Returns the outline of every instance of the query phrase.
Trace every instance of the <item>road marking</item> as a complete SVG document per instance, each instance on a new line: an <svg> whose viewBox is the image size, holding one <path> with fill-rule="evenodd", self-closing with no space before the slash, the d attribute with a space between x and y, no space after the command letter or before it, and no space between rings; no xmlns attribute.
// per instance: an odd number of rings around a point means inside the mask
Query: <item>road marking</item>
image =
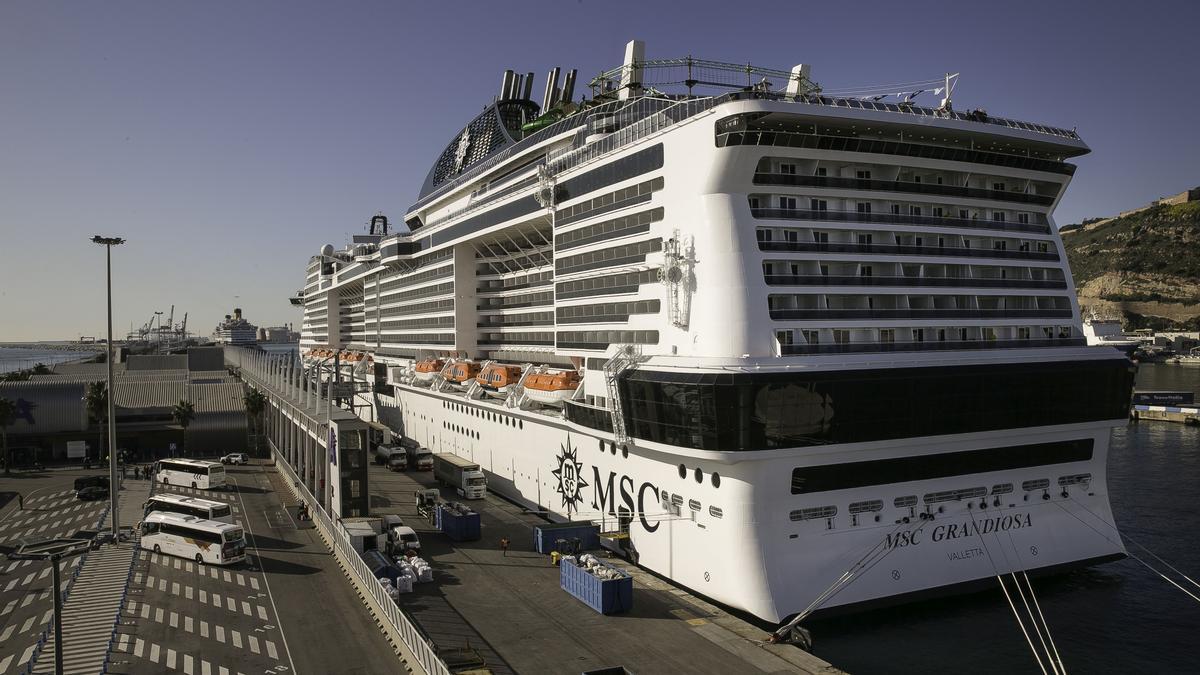
<svg viewBox="0 0 1200 675"><path fill-rule="evenodd" d="M211 667L210 663L205 660L201 660L201 675L211 675Z"/></svg>
<svg viewBox="0 0 1200 675"><path fill-rule="evenodd" d="M255 654L261 654L257 638L253 636L247 636L251 652Z"/></svg>
<svg viewBox="0 0 1200 675"><path fill-rule="evenodd" d="M168 648L167 651L166 667L173 670L176 666L176 658L177 654L174 649Z"/></svg>
<svg viewBox="0 0 1200 675"><path fill-rule="evenodd" d="M186 599L191 600L193 599L193 587L189 586L185 586L185 595Z"/></svg>
<svg viewBox="0 0 1200 675"><path fill-rule="evenodd" d="M147 587L151 588L155 587L157 579L154 575L148 575L146 581Z"/></svg>
<svg viewBox="0 0 1200 675"><path fill-rule="evenodd" d="M246 586L245 579L242 574L238 573L237 572L236 577L237 584L241 586Z"/></svg>
<svg viewBox="0 0 1200 675"><path fill-rule="evenodd" d="M24 664L28 663L32 656L34 651L37 646L37 642L36 644L31 645L26 649L17 664Z"/></svg>
<svg viewBox="0 0 1200 675"><path fill-rule="evenodd" d="M200 623L200 633L201 637L208 638L209 636L209 625L207 621L201 620Z"/></svg>
<svg viewBox="0 0 1200 675"><path fill-rule="evenodd" d="M231 573L227 570L223 570L223 575L225 583L226 582L232 582Z"/></svg>
<svg viewBox="0 0 1200 675"><path fill-rule="evenodd" d="M181 561L177 558L173 560L174 564L174 569L178 570L181 569Z"/></svg>
<svg viewBox="0 0 1200 675"><path fill-rule="evenodd" d="M180 593L180 586L178 582L172 582L171 587L171 594L178 596Z"/></svg>
<svg viewBox="0 0 1200 675"><path fill-rule="evenodd" d="M25 578L20 585L28 585L33 579L36 573L37 572L30 572Z"/></svg>
<svg viewBox="0 0 1200 675"><path fill-rule="evenodd" d="M7 615L13 609L17 602L18 601L14 599L8 603L3 611L0 611L0 616Z"/></svg>
<svg viewBox="0 0 1200 675"><path fill-rule="evenodd" d="M48 576L52 569L50 566L47 566L38 576L37 578L39 581L43 579Z"/></svg>
<svg viewBox="0 0 1200 675"><path fill-rule="evenodd" d="M170 627L174 628L178 628L178 623L179 616L177 612L171 610L169 617L169 623Z"/></svg>
<svg viewBox="0 0 1200 675"><path fill-rule="evenodd" d="M237 609L235 599L230 596L226 596L226 604L229 611L236 613Z"/></svg>
<svg viewBox="0 0 1200 675"><path fill-rule="evenodd" d="M250 585L252 589L256 590L256 591L260 589L257 579L252 576L249 579Z"/></svg>
<svg viewBox="0 0 1200 675"><path fill-rule="evenodd" d="M133 652L135 657L141 658L143 653L145 642L140 638L136 638Z"/></svg>
<svg viewBox="0 0 1200 675"><path fill-rule="evenodd" d="M160 646L156 643L151 643L151 647L149 657L152 662L157 664L159 662L160 652Z"/></svg>
<svg viewBox="0 0 1200 675"><path fill-rule="evenodd" d="M241 601L242 610L244 614L248 616L252 616L249 603L245 601Z"/></svg>
<svg viewBox="0 0 1200 675"><path fill-rule="evenodd" d="M258 568L266 588L273 612L276 617L280 616L278 609L273 597L265 570L260 564ZM287 653L291 673L298 673L288 645L283 627L280 622L278 628L282 642ZM250 519L247 517L244 529L249 535L249 540L256 559L260 560L261 556L257 547ZM233 478L239 502L245 513L245 505L236 478ZM253 587L257 590L257 584Z"/></svg>
<svg viewBox="0 0 1200 675"><path fill-rule="evenodd" d="M159 578L158 590L165 593L167 588L167 580L164 578Z"/></svg>
<svg viewBox="0 0 1200 675"><path fill-rule="evenodd" d="M0 661L0 672L8 672L8 667L10 663L13 659L15 655L11 654Z"/></svg>
<svg viewBox="0 0 1200 675"><path fill-rule="evenodd" d="M198 593L199 597L200 604L207 604L208 600L207 591L203 589L199 589Z"/></svg>
<svg viewBox="0 0 1200 675"><path fill-rule="evenodd" d="M141 618L149 618L149 614L151 607L149 604L143 603L141 611Z"/></svg>
<svg viewBox="0 0 1200 675"><path fill-rule="evenodd" d="M219 675L229 675L229 671L227 667L221 666L219 668Z"/></svg>
<svg viewBox="0 0 1200 675"><path fill-rule="evenodd" d="M234 646L238 648L242 648L242 641L240 632L236 630L232 629L230 630L232 641Z"/></svg>
<svg viewBox="0 0 1200 675"><path fill-rule="evenodd" d="M22 601L20 606L23 608L29 605L33 601L36 596L34 592L28 592Z"/></svg>
<svg viewBox="0 0 1200 675"><path fill-rule="evenodd" d="M41 620L41 624L49 625L49 624L54 612L53 608L46 610Z"/></svg>
<svg viewBox="0 0 1200 675"><path fill-rule="evenodd" d="M265 645L268 656L273 659L278 660L278 655L277 650L275 645L272 641L268 640L264 640Z"/></svg>
<svg viewBox="0 0 1200 675"><path fill-rule="evenodd" d="M185 562L184 567L184 569L188 572L193 572L193 567L191 562Z"/></svg>
<svg viewBox="0 0 1200 675"><path fill-rule="evenodd" d="M155 608L155 621L159 623L163 623L164 612L164 608Z"/></svg>
<svg viewBox="0 0 1200 675"><path fill-rule="evenodd" d="M189 633L194 632L193 623L193 618L189 616L184 616L184 630Z"/></svg>
<svg viewBox="0 0 1200 675"><path fill-rule="evenodd" d="M188 654L183 654L183 670L186 675L193 675L194 669L193 671L194 664L193 657Z"/></svg>
<svg viewBox="0 0 1200 675"><path fill-rule="evenodd" d="M222 606L220 594L216 593L211 594L212 601L215 606L219 608Z"/></svg>
<svg viewBox="0 0 1200 675"><path fill-rule="evenodd" d="M29 617L25 622L19 632L23 633L29 630L32 626L36 619L36 617Z"/></svg>
<svg viewBox="0 0 1200 675"><path fill-rule="evenodd" d="M130 634L126 633L122 633L118 645L118 650L124 652L128 653L128 646L130 639Z"/></svg>
<svg viewBox="0 0 1200 675"><path fill-rule="evenodd" d="M215 626L216 632L216 639L221 643L226 643L225 630L223 626L218 625Z"/></svg>
<svg viewBox="0 0 1200 675"><path fill-rule="evenodd" d="M17 583L17 579L14 579L9 582L9 584L5 587L4 591L7 592L11 590Z"/></svg>
<svg viewBox="0 0 1200 675"><path fill-rule="evenodd" d="M268 620L268 617L264 607L263 608L260 604L257 608L258 615L261 620L266 621Z"/></svg>
<svg viewBox="0 0 1200 675"><path fill-rule="evenodd" d="M0 632L0 643L5 643L15 628L15 624L9 624L1 634ZM0 671L3 671L3 668L0 668Z"/></svg>

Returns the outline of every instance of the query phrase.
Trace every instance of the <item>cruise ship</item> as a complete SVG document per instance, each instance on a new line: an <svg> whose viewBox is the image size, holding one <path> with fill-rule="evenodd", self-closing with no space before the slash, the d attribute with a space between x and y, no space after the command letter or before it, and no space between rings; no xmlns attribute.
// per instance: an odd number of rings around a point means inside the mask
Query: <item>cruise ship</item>
<svg viewBox="0 0 1200 675"><path fill-rule="evenodd" d="M243 316L241 308L235 308L232 315L225 315L223 320L213 330L212 339L216 344L235 346L253 346L258 344L258 327L248 322Z"/></svg>
<svg viewBox="0 0 1200 675"><path fill-rule="evenodd" d="M820 88L806 65L780 70L686 58L646 60L642 42L632 41L619 65L576 89L575 71L550 70L539 102L533 99L534 73L503 72L500 91L446 143L399 227L380 214L340 249L328 243L308 262L306 282L291 300L303 308L301 358L340 365L344 377L367 380L352 410L427 446L481 463L492 491L555 520L594 521L639 565L724 605L776 623L803 612L840 612L993 584L998 571L1052 572L1121 558L1125 553L1110 510L1105 471L1111 428L1126 424L1133 365L1113 348L1086 346L1068 264L1052 215L1076 168L1068 160L1090 151L1075 131L953 108L951 75L919 91L851 95Z"/></svg>

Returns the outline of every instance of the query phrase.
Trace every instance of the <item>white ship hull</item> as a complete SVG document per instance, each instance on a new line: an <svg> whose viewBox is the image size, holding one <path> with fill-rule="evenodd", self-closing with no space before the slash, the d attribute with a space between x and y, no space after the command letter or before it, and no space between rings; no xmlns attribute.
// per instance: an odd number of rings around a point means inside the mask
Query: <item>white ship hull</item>
<svg viewBox="0 0 1200 675"><path fill-rule="evenodd" d="M511 409L458 396L399 386L395 395L403 407L380 410L380 419L402 423L406 434L436 452L451 452L479 463L488 474L489 489L535 510L546 510L558 519L592 519L605 530L617 530L620 509L630 513L630 543L638 564L714 600L773 622L802 610L872 551L877 552L848 585L819 607L821 611L902 599L967 583L992 580L996 573L1076 566L1124 555L1114 526L1104 481L1110 424L1073 425L1055 429L1033 429L768 452L763 457L728 463L698 451L695 458L634 446L626 457L607 435L550 416ZM790 471L800 462L829 463L1091 437L1095 445L1091 461L799 496L789 494ZM895 498L978 486L989 488L987 498L932 504L933 520L922 520L923 502L914 510L893 507ZM796 509L838 505L837 516L792 522L788 514ZM853 519L845 505L877 498L885 503L877 523L871 513ZM1091 473L1089 485L1071 485L1064 499L1058 477ZM1011 483L1014 489L995 507L991 487ZM1022 482L1048 478L1050 490L1023 491ZM677 516L662 504L674 494L683 500ZM453 431L455 427L479 431L481 441ZM720 474L720 487L713 487L712 472Z"/></svg>

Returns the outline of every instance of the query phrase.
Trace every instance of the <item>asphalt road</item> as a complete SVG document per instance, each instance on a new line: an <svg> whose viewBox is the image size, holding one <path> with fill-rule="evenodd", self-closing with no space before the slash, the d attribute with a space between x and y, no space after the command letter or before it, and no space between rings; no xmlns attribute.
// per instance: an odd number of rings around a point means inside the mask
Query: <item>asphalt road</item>
<svg viewBox="0 0 1200 675"><path fill-rule="evenodd" d="M272 468L254 465L227 469L232 489L209 491L172 487L158 490L229 502L236 521L247 530L248 561L231 567L199 566L195 562L142 550L137 555L129 596L112 654L110 673L182 672L188 675L232 675L236 673L402 673L400 662L310 523L295 522L295 505L279 501L291 498ZM76 502L72 492L74 478L100 471L62 470L0 478L0 491L23 492L26 510L21 511L15 498L0 508L0 551L15 547L22 541L69 535L81 529L94 527L107 502ZM28 659L41 631L53 619L48 563L0 560L0 673L12 672ZM67 579L75 562L62 573Z"/></svg>
<svg viewBox="0 0 1200 675"><path fill-rule="evenodd" d="M0 477L0 492L17 492L23 496L24 510L15 496L0 508L0 552L6 553L18 547L21 542L68 536L82 529L94 529L107 501L79 502L73 496L73 481L80 476L103 475L101 470L58 470L33 473L20 472L10 477ZM46 561L12 561L0 556L0 673L9 673L28 661L41 632L52 620L53 610L51 565ZM63 563L62 574L64 585L81 559L74 557Z"/></svg>

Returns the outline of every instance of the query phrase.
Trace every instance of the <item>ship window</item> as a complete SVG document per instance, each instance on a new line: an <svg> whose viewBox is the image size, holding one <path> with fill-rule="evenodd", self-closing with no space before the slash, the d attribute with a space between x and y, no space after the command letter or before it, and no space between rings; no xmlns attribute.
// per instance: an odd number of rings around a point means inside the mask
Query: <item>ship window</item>
<svg viewBox="0 0 1200 675"><path fill-rule="evenodd" d="M893 215L901 215L901 204L891 204L891 211Z"/></svg>
<svg viewBox="0 0 1200 675"><path fill-rule="evenodd" d="M815 170L815 176L822 177L827 177L827 167L817 167Z"/></svg>
<svg viewBox="0 0 1200 675"><path fill-rule="evenodd" d="M856 178L862 180L867 180L871 179L871 172L868 170L856 170Z"/></svg>
<svg viewBox="0 0 1200 675"><path fill-rule="evenodd" d="M714 471L710 477L711 482L714 488L719 488L721 481L720 475Z"/></svg>
<svg viewBox="0 0 1200 675"><path fill-rule="evenodd" d="M849 506L849 513L854 514L877 512L883 510L883 504L882 500L870 500L851 503Z"/></svg>
<svg viewBox="0 0 1200 675"><path fill-rule="evenodd" d="M970 488L942 491L932 493L928 493L923 496L923 500L926 504L930 504L948 501L961 501L965 499L970 499L987 496L987 489L983 487Z"/></svg>
<svg viewBox="0 0 1200 675"><path fill-rule="evenodd" d="M1029 224L1029 214L1025 213L1018 213L1018 222L1022 224Z"/></svg>
<svg viewBox="0 0 1200 675"><path fill-rule="evenodd" d="M827 200L817 199L810 199L810 209L814 211L826 211L828 207Z"/></svg>
<svg viewBox="0 0 1200 675"><path fill-rule="evenodd" d="M779 166L779 173L783 174L792 175L796 174L797 165L794 163L781 163Z"/></svg>
<svg viewBox="0 0 1200 675"><path fill-rule="evenodd" d="M991 494L994 495L1008 494L1013 492L1013 485L1010 483L1003 484L998 484L993 486L991 490Z"/></svg>
<svg viewBox="0 0 1200 675"><path fill-rule="evenodd" d="M679 495L675 494L671 494L671 505L674 507L678 507L682 506L683 502L683 498Z"/></svg>
<svg viewBox="0 0 1200 675"><path fill-rule="evenodd" d="M918 498L914 495L899 497L895 498L893 503L896 508L907 508L915 506L918 502Z"/></svg>
<svg viewBox="0 0 1200 675"><path fill-rule="evenodd" d="M694 478L697 483L703 483L703 473L701 468L697 467L694 471Z"/></svg>
<svg viewBox="0 0 1200 675"><path fill-rule="evenodd" d="M872 206L870 202L858 202L856 205L857 212L867 214L871 213L871 206Z"/></svg>
<svg viewBox="0 0 1200 675"><path fill-rule="evenodd" d="M684 464L680 464L678 467L678 471L680 478L686 478L687 470Z"/></svg>
<svg viewBox="0 0 1200 675"><path fill-rule="evenodd" d="M700 511L702 507L701 503L697 500L693 499L689 499L688 504L689 508L694 511Z"/></svg>
<svg viewBox="0 0 1200 675"><path fill-rule="evenodd" d="M1063 487L1078 484L1085 484L1090 483L1092 476L1090 473L1084 473L1082 474L1078 474L1059 477L1057 481L1058 485Z"/></svg>
<svg viewBox="0 0 1200 675"><path fill-rule="evenodd" d="M803 494L975 474L1055 464L1088 461L1092 458L1093 441L1089 439L926 455L858 462L797 468L792 471L792 494ZM984 487L924 495L927 503L961 498L957 493L962 493L964 497L981 496L988 494ZM901 504L897 498L896 507L915 505L915 496L912 503ZM1049 481L1033 481L1040 484Z"/></svg>
<svg viewBox="0 0 1200 675"><path fill-rule="evenodd" d="M796 210L796 197L779 197L779 208L785 210Z"/></svg>
<svg viewBox="0 0 1200 675"><path fill-rule="evenodd" d="M1024 481L1021 488L1025 491L1047 490L1049 486L1049 479L1039 479L1037 480Z"/></svg>
<svg viewBox="0 0 1200 675"><path fill-rule="evenodd" d="M837 506L825 506L823 507L815 507L793 510L789 513L789 519L794 522L825 518L831 518L837 515Z"/></svg>
<svg viewBox="0 0 1200 675"><path fill-rule="evenodd" d="M711 517L719 519L723 517L723 512L721 508L713 506L709 506L709 513Z"/></svg>

